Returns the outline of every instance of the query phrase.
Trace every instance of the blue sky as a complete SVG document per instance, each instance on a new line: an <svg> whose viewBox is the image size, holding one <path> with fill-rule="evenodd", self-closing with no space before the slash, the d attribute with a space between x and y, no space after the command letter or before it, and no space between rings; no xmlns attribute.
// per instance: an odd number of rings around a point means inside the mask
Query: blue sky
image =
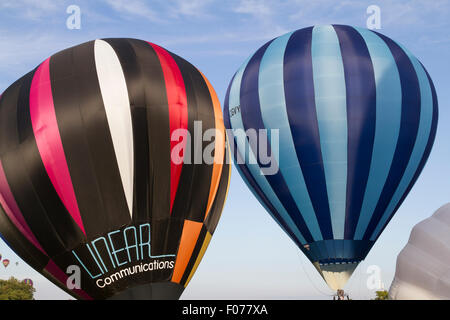
<svg viewBox="0 0 450 320"><path fill-rule="evenodd" d="M424 171L404 203L366 259L358 268L346 288L354 299L365 299L373 297L373 292L367 289L367 268L372 265L379 266L385 286L389 287L395 271L396 256L407 242L412 226L431 215L436 209L449 201L450 179L449 161L450 157L450 130L447 125L450 115L446 105L449 100L450 42L449 26L450 0L414 0L410 1L392 0L377 1L293 0L228 0L224 1L204 0L108 0L98 1L2 0L0 4L0 91L4 91L12 82L36 66L50 55L70 46L94 39L108 37L130 37L154 42L183 57L199 68L212 81L222 103L230 78L245 59L268 40L287 32L312 25L336 23L366 27L366 8L374 3L381 8L381 32L406 46L427 68L435 84L439 100L440 116L435 145ZM331 293L312 266L264 210L244 184L237 171L233 168L230 192L221 220L208 250L194 277L182 297L186 299L329 299ZM4 243L0 243L0 254L13 262L6 270L0 265L0 278L15 276L20 279L30 277L35 281L38 299L68 299L67 295L29 267L9 250ZM81 30L68 30L66 8L73 3L81 8Z"/></svg>

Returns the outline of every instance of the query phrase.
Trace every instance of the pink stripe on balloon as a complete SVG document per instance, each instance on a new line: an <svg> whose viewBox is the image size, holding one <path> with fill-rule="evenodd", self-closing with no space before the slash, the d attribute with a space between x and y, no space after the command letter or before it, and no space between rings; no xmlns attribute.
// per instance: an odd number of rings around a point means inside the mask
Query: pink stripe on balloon
<svg viewBox="0 0 450 320"><path fill-rule="evenodd" d="M32 125L38 149L48 175L56 191L70 214L85 235L86 233L82 221L65 156L57 122L54 106L51 87L49 66L50 58L47 58L38 68L34 75L31 86L30 93L30 113Z"/></svg>
<svg viewBox="0 0 450 320"><path fill-rule="evenodd" d="M67 282L68 276L52 261L54 260L49 260L49 261L46 267L45 266L45 270L49 273L64 286L67 287ZM75 293L79 296L86 300L93 300L86 292L80 289L68 289Z"/></svg>
<svg viewBox="0 0 450 320"><path fill-rule="evenodd" d="M6 178L1 160L0 161L0 202L5 212L11 221L28 240L38 249L43 253L47 255L43 248L42 248L29 227L24 218L15 200Z"/></svg>

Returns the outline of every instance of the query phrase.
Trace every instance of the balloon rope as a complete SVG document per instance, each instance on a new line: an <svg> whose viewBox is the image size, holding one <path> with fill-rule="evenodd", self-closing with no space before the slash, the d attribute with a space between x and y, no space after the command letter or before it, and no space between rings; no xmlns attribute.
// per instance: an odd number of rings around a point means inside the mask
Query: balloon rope
<svg viewBox="0 0 450 320"><path fill-rule="evenodd" d="M316 291L325 296L329 296L329 297L337 295L333 292L331 295L329 292L331 292L331 289L328 290L330 290L327 294L327 292L322 291L320 288L316 287L316 286L314 282L311 278L306 270L299 250L298 252L297 250L297 254L299 258L301 266L309 281L316 290Z"/></svg>
<svg viewBox="0 0 450 320"><path fill-rule="evenodd" d="M361 268L359 268L360 269L358 273L358 292L359 300L364 300L360 298L363 296L362 295L361 292L362 280L363 274L361 270ZM358 266L357 268L358 270Z"/></svg>

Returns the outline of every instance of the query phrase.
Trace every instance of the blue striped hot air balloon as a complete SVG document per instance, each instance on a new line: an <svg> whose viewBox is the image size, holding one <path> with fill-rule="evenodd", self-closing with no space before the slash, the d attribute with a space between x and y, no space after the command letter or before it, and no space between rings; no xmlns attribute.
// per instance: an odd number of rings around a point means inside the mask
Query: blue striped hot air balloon
<svg viewBox="0 0 450 320"><path fill-rule="evenodd" d="M234 145L234 158L241 175L260 202L315 266L331 289L337 290L343 287L360 261L364 259L416 181L430 153L435 136L438 118L438 104L432 80L423 66L409 51L391 39L374 31L343 25L327 25L305 28L283 35L268 42L255 52L238 70L230 83L225 100L225 122ZM275 149L272 129L279 129L278 160L275 152L269 159L271 165L276 164L276 170L267 175L258 147L268 144L270 153ZM237 134L240 129L267 129L267 135L259 135L254 139Z"/></svg>

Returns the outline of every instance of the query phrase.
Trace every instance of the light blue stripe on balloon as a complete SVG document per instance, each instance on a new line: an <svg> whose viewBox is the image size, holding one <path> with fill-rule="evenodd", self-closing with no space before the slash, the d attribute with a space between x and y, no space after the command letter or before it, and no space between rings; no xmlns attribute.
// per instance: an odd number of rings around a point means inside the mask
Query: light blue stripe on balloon
<svg viewBox="0 0 450 320"><path fill-rule="evenodd" d="M315 26L312 32L312 57L314 88L316 108L320 140L330 211L334 239L344 239L346 201L347 167L347 117L345 75L338 37L332 26Z"/></svg>
<svg viewBox="0 0 450 320"><path fill-rule="evenodd" d="M368 48L372 61L374 72L376 88L376 122L375 133L370 170L360 215L354 237L355 240L361 240L363 237L375 209L389 173L396 147L399 134L401 119L402 97L400 78L395 60L389 48L383 40L373 32L366 29L356 28L363 38Z"/></svg>
<svg viewBox="0 0 450 320"><path fill-rule="evenodd" d="M265 128L268 130L268 137L271 142L271 129L279 130L279 168L283 177L310 232L315 241L323 240L321 232L304 179L302 171L299 164L290 128L286 107L284 88L284 78L283 73L285 48L291 36L292 32L276 39L269 45L264 54L260 64L259 75L259 89L260 109Z"/></svg>
<svg viewBox="0 0 450 320"><path fill-rule="evenodd" d="M417 136L413 150L407 166L403 176L387 208L372 235L370 240L375 240L379 235L382 229L391 215L412 180L421 161L428 142L431 130L433 113L433 101L431 87L426 73L421 65L415 57L411 55L411 53L400 45L408 56L413 65L418 77L421 97L421 105L419 126Z"/></svg>
<svg viewBox="0 0 450 320"><path fill-rule="evenodd" d="M237 112L233 117L230 113L230 120L231 126L235 135L235 139L237 147L237 151L245 161L245 165L249 170L255 181L270 202L277 211L291 231L297 238L303 245L307 243L296 225L283 206L269 184L258 165L255 157L250 147L247 139L237 137L238 131L244 132L244 128L242 120L241 112ZM243 74L249 60L249 58L237 73L231 86L229 97L229 110L234 107L240 106L240 88ZM268 209L269 214L272 214Z"/></svg>

